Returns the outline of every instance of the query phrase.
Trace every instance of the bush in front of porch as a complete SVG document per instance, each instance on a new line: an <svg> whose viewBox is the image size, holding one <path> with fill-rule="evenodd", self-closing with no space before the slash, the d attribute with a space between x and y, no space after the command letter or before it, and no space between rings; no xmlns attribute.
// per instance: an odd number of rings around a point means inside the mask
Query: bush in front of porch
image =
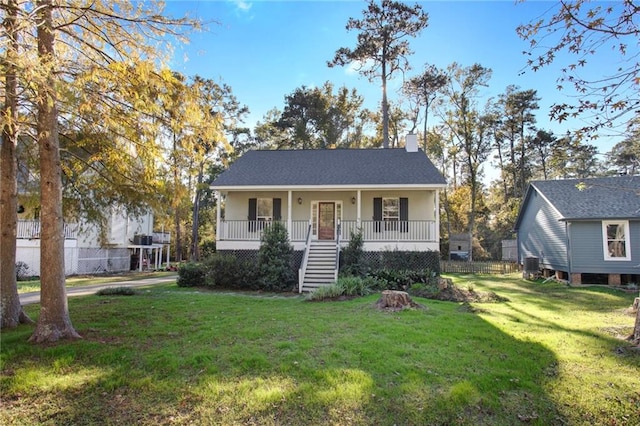
<svg viewBox="0 0 640 426"><path fill-rule="evenodd" d="M286 228L279 221L264 229L260 249L256 251L224 252L220 251L212 254L199 264L191 262L184 265L179 269L178 285L184 287L211 287L234 290L256 290L282 292L292 291L295 286L294 252L289 242Z"/></svg>
<svg viewBox="0 0 640 426"><path fill-rule="evenodd" d="M293 268L293 247L290 243L287 229L282 222L276 221L264 229L261 239L261 245L258 254L258 265L260 273L260 289L267 291L293 291L296 284L295 274Z"/></svg>

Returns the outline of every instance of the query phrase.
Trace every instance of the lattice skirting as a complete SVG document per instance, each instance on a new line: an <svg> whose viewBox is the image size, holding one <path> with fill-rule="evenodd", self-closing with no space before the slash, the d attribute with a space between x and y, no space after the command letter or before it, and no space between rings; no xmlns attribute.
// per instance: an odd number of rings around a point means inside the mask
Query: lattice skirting
<svg viewBox="0 0 640 426"><path fill-rule="evenodd" d="M374 252L366 251L362 253L362 262L365 269L373 270L386 268L397 270L423 270L428 269L434 272L438 275L440 274L440 254L436 251L430 251L426 252L420 251L388 251ZM344 260L341 252L340 264L344 266Z"/></svg>
<svg viewBox="0 0 640 426"><path fill-rule="evenodd" d="M258 250L217 250L217 254L218 253L229 255L233 255L238 260L242 262L246 261L254 264L258 264L259 254ZM293 268L297 277L297 272L301 265L304 254L304 251L294 251L292 256L293 260L292 268Z"/></svg>
<svg viewBox="0 0 640 426"><path fill-rule="evenodd" d="M381 252L363 252L363 256L362 261L367 269L379 269L386 268L398 270L423 270L428 269L440 275L440 265L439 252L433 251L429 252L407 251L383 251ZM258 250L219 250L216 252L233 255L240 261L246 261L257 264L258 260ZM293 256L293 270L297 272L301 265L304 255L304 251L294 251ZM340 265L344 265L344 259L341 252Z"/></svg>

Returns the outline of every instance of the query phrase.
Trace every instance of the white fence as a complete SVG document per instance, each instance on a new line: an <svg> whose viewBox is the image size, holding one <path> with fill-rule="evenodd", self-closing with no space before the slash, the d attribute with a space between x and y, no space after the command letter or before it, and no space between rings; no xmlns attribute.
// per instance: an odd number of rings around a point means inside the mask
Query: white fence
<svg viewBox="0 0 640 426"><path fill-rule="evenodd" d="M125 248L91 248L65 247L65 273L67 276L74 275L97 274L102 273L121 272L130 270L131 264L131 255L129 249ZM17 261L24 265L20 272L25 276L40 276L40 246L34 246L32 247L18 247L17 252Z"/></svg>

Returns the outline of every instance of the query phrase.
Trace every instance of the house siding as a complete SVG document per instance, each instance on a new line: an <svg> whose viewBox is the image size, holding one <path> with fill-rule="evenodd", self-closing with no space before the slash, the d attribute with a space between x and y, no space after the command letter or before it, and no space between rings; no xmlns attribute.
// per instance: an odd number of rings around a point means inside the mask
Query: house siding
<svg viewBox="0 0 640 426"><path fill-rule="evenodd" d="M590 221L588 222L572 222L570 226L572 273L590 273L599 274L603 273L612 274L639 274L640 270L637 266L640 262L640 221L629 221L631 260L605 260L604 253L602 230L602 221Z"/></svg>
<svg viewBox="0 0 640 426"><path fill-rule="evenodd" d="M541 268L566 271L569 267L566 246L567 238L565 224L561 219L561 215L534 190L529 199L518 232L518 251L520 264L524 264L525 257L539 257Z"/></svg>
<svg viewBox="0 0 640 426"><path fill-rule="evenodd" d="M361 220L373 220L373 198L388 197L408 198L409 202L408 220L436 220L435 197L436 191L427 190L407 191L361 191ZM309 220L311 216L310 207L310 201L341 201L343 206L342 213L342 220L355 219L357 215L357 205L352 203L352 198L357 196L357 190L346 190L342 191L310 191L306 192L292 191L292 220ZM281 198L281 220L288 220L288 191L231 191L226 194L225 213L225 220L247 220L247 210L250 198ZM302 204L297 203L298 198L302 198Z"/></svg>

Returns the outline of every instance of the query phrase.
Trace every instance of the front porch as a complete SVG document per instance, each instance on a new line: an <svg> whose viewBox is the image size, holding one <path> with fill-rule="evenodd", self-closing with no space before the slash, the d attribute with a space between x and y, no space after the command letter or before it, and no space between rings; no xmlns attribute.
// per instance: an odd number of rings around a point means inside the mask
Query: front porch
<svg viewBox="0 0 640 426"><path fill-rule="evenodd" d="M339 240L344 247L350 240L351 234L361 230L366 250L375 251L387 247L391 248L416 250L418 246L430 246L425 250L438 250L438 235L435 220L380 221L368 220L369 221L343 220L338 222L335 235L330 238L312 238L316 239ZM226 220L222 219L218 225L217 249L258 249L260 244L263 229L273 222L268 220ZM303 220L282 221L288 231L290 240L296 250L304 249L308 233L314 234L312 222Z"/></svg>
<svg viewBox="0 0 640 426"><path fill-rule="evenodd" d="M305 250L309 241L327 240L340 242L340 246L346 246L354 233L361 232L365 251L403 250L416 251L439 251L438 206L438 191L434 189L388 188L384 190L374 189L335 190L327 191L309 190L261 191L257 190L216 192L218 204L224 207L217 210L216 247L220 250L259 250L263 229L275 221L283 223L288 232L290 241L296 250Z"/></svg>

